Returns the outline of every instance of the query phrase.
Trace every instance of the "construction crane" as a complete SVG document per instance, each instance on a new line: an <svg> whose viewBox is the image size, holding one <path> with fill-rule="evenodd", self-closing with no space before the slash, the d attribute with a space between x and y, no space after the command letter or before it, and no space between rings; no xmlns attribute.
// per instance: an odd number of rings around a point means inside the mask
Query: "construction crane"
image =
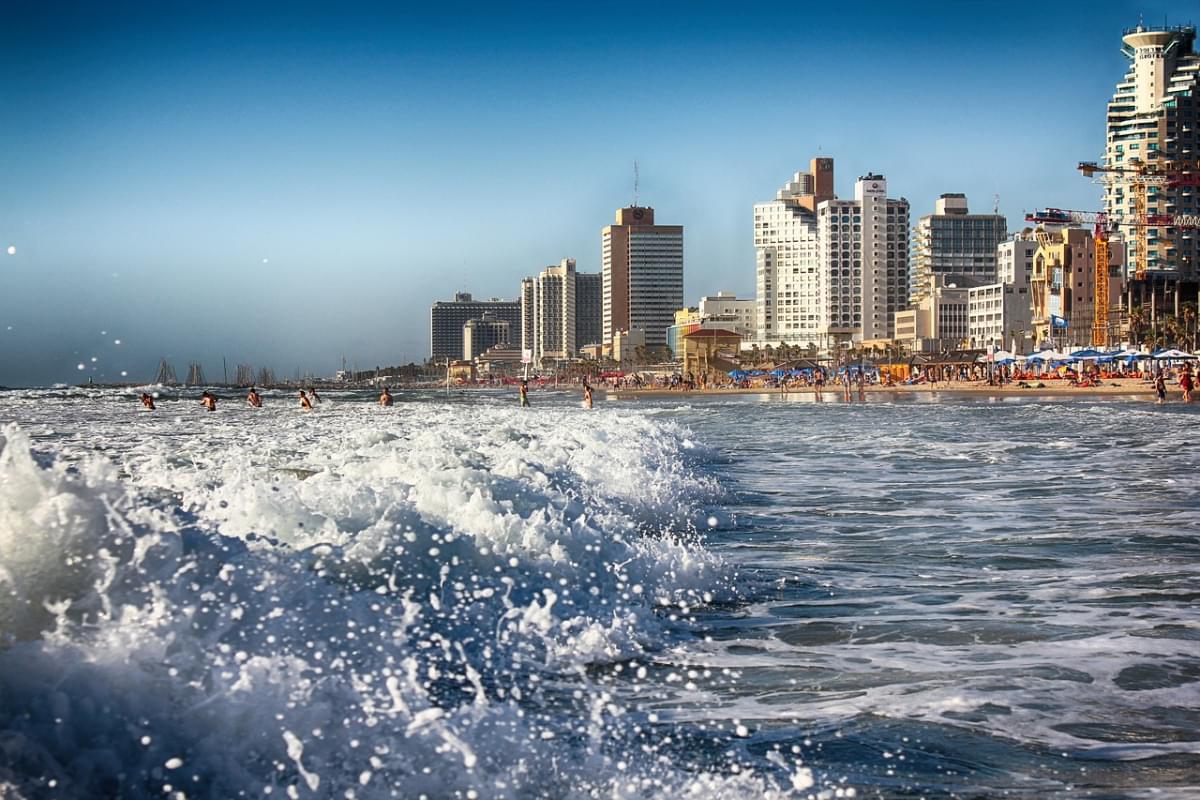
<svg viewBox="0 0 1200 800"><path fill-rule="evenodd" d="M1135 214L1131 215L1117 213L1077 211L1053 208L1045 208L1025 215L1026 221L1045 224L1062 225L1077 224L1094 226L1095 264L1093 307L1092 344L1098 346L1107 345L1109 294L1109 271L1111 260L1109 241L1111 233L1119 226L1135 228L1135 237L1144 242L1144 232L1148 227L1200 228L1200 215ZM1145 258L1137 277L1142 278L1145 274Z"/></svg>
<svg viewBox="0 0 1200 800"><path fill-rule="evenodd" d="M1105 185L1128 184L1132 191L1134 203L1133 216L1138 221L1134 241L1134 259L1135 277L1143 280L1148 269L1149 244L1148 239L1148 228L1160 226L1177 227L1195 227L1194 215L1182 217L1193 220L1193 224L1177 225L1171 222L1172 215L1148 214L1148 190L1150 186L1170 188L1200 185L1200 176L1195 172L1200 166L1199 162L1181 161L1177 162L1164 160L1148 163L1132 157L1125 166L1107 166L1092 162L1079 162L1078 169L1085 177L1092 178Z"/></svg>

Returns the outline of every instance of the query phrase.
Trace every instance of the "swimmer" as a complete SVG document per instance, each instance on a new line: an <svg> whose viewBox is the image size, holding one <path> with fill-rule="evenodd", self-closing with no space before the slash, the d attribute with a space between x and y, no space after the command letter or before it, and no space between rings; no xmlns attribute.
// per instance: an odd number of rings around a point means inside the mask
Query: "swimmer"
<svg viewBox="0 0 1200 800"><path fill-rule="evenodd" d="M153 398L147 393L142 393L140 399L143 406L149 411L154 411L156 408Z"/></svg>
<svg viewBox="0 0 1200 800"><path fill-rule="evenodd" d="M315 388L309 388L309 395L312 401L318 404L320 404L322 401Z"/></svg>
<svg viewBox="0 0 1200 800"><path fill-rule="evenodd" d="M207 411L212 412L216 410L217 398L208 391L204 391L201 398L201 402Z"/></svg>
<svg viewBox="0 0 1200 800"><path fill-rule="evenodd" d="M248 403L251 407L258 408L262 408L262 400L260 395L256 391L252 385L246 398Z"/></svg>
<svg viewBox="0 0 1200 800"><path fill-rule="evenodd" d="M521 379L519 387L519 399L521 407L529 407L530 405L528 398L528 385L526 379Z"/></svg>
<svg viewBox="0 0 1200 800"><path fill-rule="evenodd" d="M299 397L302 410L311 411L313 407L311 402L304 390L299 390Z"/></svg>
<svg viewBox="0 0 1200 800"><path fill-rule="evenodd" d="M385 407L391 407L393 404L393 399L388 387L384 387L379 399L380 406Z"/></svg>
<svg viewBox="0 0 1200 800"><path fill-rule="evenodd" d="M593 391L591 386L585 380L583 384L583 394L584 404L587 409L593 409Z"/></svg>

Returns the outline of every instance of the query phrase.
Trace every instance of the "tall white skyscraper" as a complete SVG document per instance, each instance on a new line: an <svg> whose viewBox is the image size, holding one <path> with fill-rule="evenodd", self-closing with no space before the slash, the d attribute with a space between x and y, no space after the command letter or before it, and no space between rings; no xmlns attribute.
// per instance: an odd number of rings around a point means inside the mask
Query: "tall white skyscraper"
<svg viewBox="0 0 1200 800"><path fill-rule="evenodd" d="M1200 149L1197 113L1200 108L1200 55L1195 52L1195 27L1148 29L1140 26L1124 33L1122 50L1131 62L1107 107L1107 132L1104 165L1111 167L1129 167L1139 161L1149 166L1163 168L1170 164L1173 170L1193 176ZM1195 280L1200 273L1200 237L1196 231L1165 226L1145 227L1143 236L1128 236L1131 248L1129 262L1136 266L1141 248L1147 270L1165 271L1185 280ZM1113 174L1105 189L1104 206L1109 213L1194 215L1200 210L1199 193L1191 181L1149 187L1142 196L1146 207L1139 209L1140 199L1128 174Z"/></svg>
<svg viewBox="0 0 1200 800"><path fill-rule="evenodd" d="M885 178L872 174L857 179L854 200L837 200L833 195L833 159L815 159L810 173L797 173L772 202L755 205L755 239L757 252L758 340L764 343L787 343L827 350L842 344L892 336L894 312L903 308L907 300L908 262L907 246L909 209L907 200L888 198Z"/></svg>
<svg viewBox="0 0 1200 800"><path fill-rule="evenodd" d="M636 329L644 332L646 347L666 347L666 330L674 323L674 312L683 305L683 226L655 225L653 208L632 206L617 210L615 223L602 229L602 272L603 342L610 345L615 331Z"/></svg>

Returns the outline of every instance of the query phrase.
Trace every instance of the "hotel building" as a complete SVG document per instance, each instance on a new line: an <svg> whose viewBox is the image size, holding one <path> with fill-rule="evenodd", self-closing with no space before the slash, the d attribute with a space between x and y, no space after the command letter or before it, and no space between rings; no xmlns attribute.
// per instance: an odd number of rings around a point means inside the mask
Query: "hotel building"
<svg viewBox="0 0 1200 800"><path fill-rule="evenodd" d="M663 347L666 343L666 330L672 324L674 312L683 305L683 226L655 224L654 208L633 206L616 210L615 223L602 229L602 284L603 344L611 344L616 331L644 331L646 347Z"/></svg>
<svg viewBox="0 0 1200 800"><path fill-rule="evenodd" d="M778 192L775 201L755 205L755 229L758 329L758 342L795 344L828 350L864 340L892 338L894 314L905 306L908 292L908 256L907 247L909 208L908 200L887 198L887 183L883 175L869 174L856 180L854 200L838 200L833 194L833 159L812 159L809 173L798 173Z"/></svg>
<svg viewBox="0 0 1200 800"><path fill-rule="evenodd" d="M475 301L469 292L456 293L453 302L437 301L432 305L430 315L431 357L435 360L449 359L456 360L463 356L463 330L467 322L473 319L482 319L485 313L490 312L496 320L508 321L511 331L521 326L521 305L519 301L505 301L494 298L488 301Z"/></svg>

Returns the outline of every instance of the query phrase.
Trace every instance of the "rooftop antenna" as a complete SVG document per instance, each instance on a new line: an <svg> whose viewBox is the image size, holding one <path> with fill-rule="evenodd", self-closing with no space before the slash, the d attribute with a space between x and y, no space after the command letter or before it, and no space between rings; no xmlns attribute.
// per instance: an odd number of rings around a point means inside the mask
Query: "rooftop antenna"
<svg viewBox="0 0 1200 800"><path fill-rule="evenodd" d="M994 196L993 214L999 215L1000 211L1000 197L997 192Z"/></svg>
<svg viewBox="0 0 1200 800"><path fill-rule="evenodd" d="M638 161L634 160L634 193L633 206L638 207L639 191L639 168Z"/></svg>

